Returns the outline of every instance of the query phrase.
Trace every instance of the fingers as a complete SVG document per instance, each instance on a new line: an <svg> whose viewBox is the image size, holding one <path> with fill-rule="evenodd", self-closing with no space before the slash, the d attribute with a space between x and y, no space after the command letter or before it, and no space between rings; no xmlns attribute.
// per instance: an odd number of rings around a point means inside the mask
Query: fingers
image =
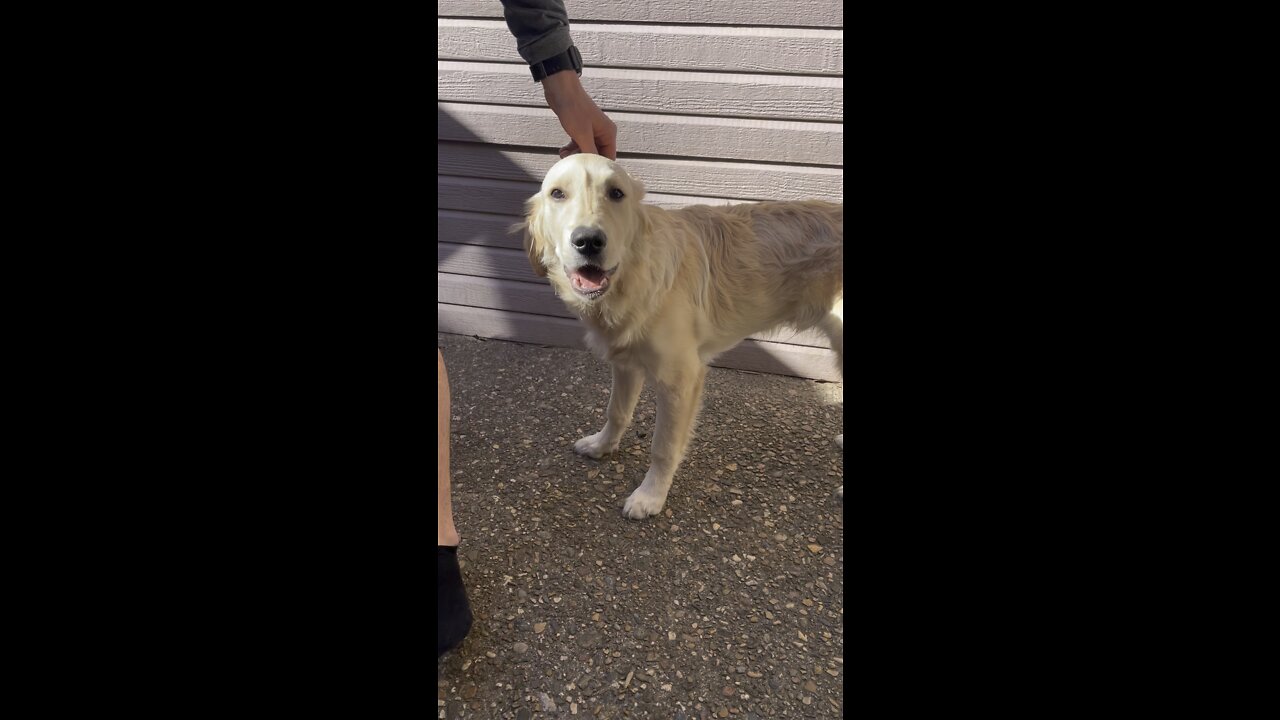
<svg viewBox="0 0 1280 720"><path fill-rule="evenodd" d="M596 128L595 137L600 154L612 160L616 160L616 149L617 127L608 117L601 113L600 122L596 124Z"/></svg>
<svg viewBox="0 0 1280 720"><path fill-rule="evenodd" d="M615 141L611 139L601 139L601 143L598 146L599 154L611 160L616 160L616 148Z"/></svg>
<svg viewBox="0 0 1280 720"><path fill-rule="evenodd" d="M572 137L570 142L559 149L559 155L562 159L576 153L588 153L599 154L611 160L616 160L616 127L607 118L603 118L606 126L594 128L587 133Z"/></svg>
<svg viewBox="0 0 1280 720"><path fill-rule="evenodd" d="M586 153L597 154L597 151L594 139L588 130L588 132L580 136L572 138L571 145L576 147L576 151Z"/></svg>

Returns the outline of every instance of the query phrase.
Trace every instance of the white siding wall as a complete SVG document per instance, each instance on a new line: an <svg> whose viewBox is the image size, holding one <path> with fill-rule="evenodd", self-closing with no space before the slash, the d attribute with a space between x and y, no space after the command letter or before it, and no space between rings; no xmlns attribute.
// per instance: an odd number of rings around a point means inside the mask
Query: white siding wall
<svg viewBox="0 0 1280 720"><path fill-rule="evenodd" d="M843 132L843 10L838 0L791 0L783 4L748 0L567 0L572 35L585 60L584 86L619 127L619 160L648 187L647 202L666 207L780 199L842 200ZM438 319L440 331L582 348L582 326L528 266L518 237L507 232L568 139L516 51L498 0L438 0ZM840 380L827 340L815 332L782 331L755 336L720 358L716 365L830 380Z"/></svg>

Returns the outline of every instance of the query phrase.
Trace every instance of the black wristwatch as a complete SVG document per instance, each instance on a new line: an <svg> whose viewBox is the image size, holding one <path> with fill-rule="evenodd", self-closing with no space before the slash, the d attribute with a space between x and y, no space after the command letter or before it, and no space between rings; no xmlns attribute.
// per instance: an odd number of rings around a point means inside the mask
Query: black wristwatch
<svg viewBox="0 0 1280 720"><path fill-rule="evenodd" d="M581 56L576 47L571 45L567 51L530 66L531 73L535 82L540 82L545 78L560 71L572 69L581 75L583 66Z"/></svg>

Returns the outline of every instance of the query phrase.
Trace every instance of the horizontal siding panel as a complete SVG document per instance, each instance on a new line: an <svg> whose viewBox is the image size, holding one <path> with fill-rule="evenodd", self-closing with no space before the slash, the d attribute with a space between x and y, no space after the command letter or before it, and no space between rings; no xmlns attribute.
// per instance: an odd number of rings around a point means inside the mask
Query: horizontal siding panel
<svg viewBox="0 0 1280 720"><path fill-rule="evenodd" d="M810 329L799 331L791 328L784 327L750 335L749 338L785 344L800 345L826 349L830 349L830 340L820 330Z"/></svg>
<svg viewBox="0 0 1280 720"><path fill-rule="evenodd" d="M604 67L810 75L843 75L843 31L822 29L637 25L616 25L581 23L571 26L571 34L588 68ZM517 43L503 20L438 19L438 60L449 60L503 62L524 65L516 49Z"/></svg>
<svg viewBox="0 0 1280 720"><path fill-rule="evenodd" d="M438 302L452 304L570 318L577 318L561 299L556 296L549 284L525 282L442 273L438 273ZM752 338L782 343L821 347L830 347L827 338L820 331L812 330L800 331L784 328L752 335Z"/></svg>
<svg viewBox="0 0 1280 720"><path fill-rule="evenodd" d="M583 328L578 320L439 303L437 307L438 331L448 333L581 349L586 349Z"/></svg>
<svg viewBox="0 0 1280 720"><path fill-rule="evenodd" d="M506 310L574 319L577 318L556 295L550 285L544 282L526 282L468 276L438 272L437 279L438 302L499 310Z"/></svg>
<svg viewBox="0 0 1280 720"><path fill-rule="evenodd" d="M843 122L843 79L827 77L794 77L594 68L582 76L583 85L596 104L606 111L651 112L810 121ZM521 65L440 61L437 69L439 101L547 107L540 85L532 81L527 68Z"/></svg>
<svg viewBox="0 0 1280 720"><path fill-rule="evenodd" d="M566 7L571 24L577 21L596 20L621 22L795 26L839 28L843 26L843 4L837 0L791 0L785 3L760 2L756 0L719 0L713 3L693 0L579 0L570 0ZM439 16L486 18L503 18L502 6L493 0L437 0Z"/></svg>
<svg viewBox="0 0 1280 720"><path fill-rule="evenodd" d="M619 146L629 152L641 154L839 166L843 165L843 124L727 118L714 118L617 112L610 116L617 126ZM547 109L448 103L438 103L438 140L558 148L568 141L555 115Z"/></svg>
<svg viewBox="0 0 1280 720"><path fill-rule="evenodd" d="M711 361L713 366L836 382L842 382L842 377L836 355L833 350L753 340L746 340Z"/></svg>
<svg viewBox="0 0 1280 720"><path fill-rule="evenodd" d="M584 330L578 320L440 303L437 307L439 332L523 342L585 349ZM833 350L752 340L747 340L713 360L713 366L833 381L841 381Z"/></svg>
<svg viewBox="0 0 1280 720"><path fill-rule="evenodd" d="M535 275L524 250L478 246L462 245L437 242L438 260L437 266L438 272L501 279L507 279L533 283L548 284L546 280Z"/></svg>
<svg viewBox="0 0 1280 720"><path fill-rule="evenodd" d="M523 215L525 201L539 191L541 183L469 178L439 175L438 180L438 207L442 209L474 211L508 215ZM671 195L652 193L646 195L644 202L671 210L698 204L717 205L735 204L742 201L730 199Z"/></svg>
<svg viewBox="0 0 1280 720"><path fill-rule="evenodd" d="M463 211L441 210L437 214L437 234L438 242L489 246L518 249L522 249L522 239L518 233L509 232L511 226L521 221L520 217L512 215L492 215Z"/></svg>
<svg viewBox="0 0 1280 720"><path fill-rule="evenodd" d="M812 199L843 202L843 170L836 168L795 167L728 162L688 161L630 157L625 152L620 154L620 162L628 172L644 183L649 192L756 200L803 200ZM444 142L438 146L438 174L512 180L540 181L559 158L552 150L541 153L505 149L485 144Z"/></svg>
<svg viewBox="0 0 1280 720"><path fill-rule="evenodd" d="M514 216L523 216L525 201L538 192L540 185L528 182L437 176L437 201L439 209L475 211Z"/></svg>

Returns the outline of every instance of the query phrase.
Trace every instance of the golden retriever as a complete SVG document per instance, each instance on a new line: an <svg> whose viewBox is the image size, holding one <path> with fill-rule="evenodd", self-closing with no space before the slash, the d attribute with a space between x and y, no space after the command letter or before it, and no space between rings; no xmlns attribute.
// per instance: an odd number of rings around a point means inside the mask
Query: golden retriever
<svg viewBox="0 0 1280 720"><path fill-rule="evenodd" d="M597 459L614 451L630 424L646 376L656 387L657 411L650 466L641 485L627 499L622 510L628 518L641 519L661 512L692 433L708 362L752 334L783 325L800 329L819 327L828 335L843 369L843 205L817 201L748 203L728 206L697 206L671 211L642 203L645 188L618 164L595 154L576 154L559 161L548 171L539 193L527 201L523 229L525 250L536 273L549 279L557 295L585 321L589 344L612 365L612 389L604 429L575 443L575 452Z"/></svg>

